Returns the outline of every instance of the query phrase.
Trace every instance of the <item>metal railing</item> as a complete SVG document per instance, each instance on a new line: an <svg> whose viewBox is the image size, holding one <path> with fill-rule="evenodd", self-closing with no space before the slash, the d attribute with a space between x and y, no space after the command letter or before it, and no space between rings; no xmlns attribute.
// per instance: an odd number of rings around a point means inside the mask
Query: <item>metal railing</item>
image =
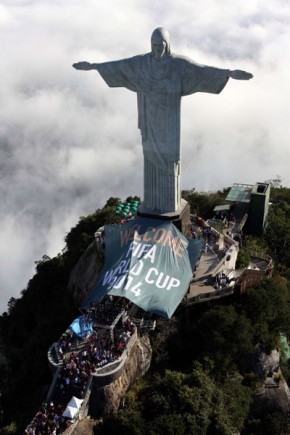
<svg viewBox="0 0 290 435"><path fill-rule="evenodd" d="M202 293L196 296L194 296L189 299L188 298L187 304L190 305L207 301L221 298L222 297L228 296L234 293L235 289L235 287L227 287L223 289L219 289L212 292Z"/></svg>

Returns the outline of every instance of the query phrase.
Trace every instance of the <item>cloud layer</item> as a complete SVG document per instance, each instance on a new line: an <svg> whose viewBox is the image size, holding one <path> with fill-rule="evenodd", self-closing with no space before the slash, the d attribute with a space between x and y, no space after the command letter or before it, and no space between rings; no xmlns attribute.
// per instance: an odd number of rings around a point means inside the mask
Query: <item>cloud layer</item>
<svg viewBox="0 0 290 435"><path fill-rule="evenodd" d="M0 239L0 312L5 310L10 296L17 297L34 272L34 262L45 254L56 255L64 246L64 236L80 217L102 207L110 196L142 195L142 153L140 135L137 129L136 96L125 89L109 89L96 71L84 72L74 70L71 66L76 61L107 61L144 53L150 50L150 36L154 28L161 25L169 29L173 51L190 57L201 63L232 69L240 68L252 72L255 77L249 82L231 80L220 95L198 94L184 98L182 105L182 189L214 190L231 185L235 182L253 183L281 176L283 185L290 187L289 160L289 69L290 6L284 0L255 0L248 2L213 1L169 0L164 4L131 0L102 2L67 0L5 0L0 7L1 86L0 91L0 191L1 195L0 216L1 220Z"/></svg>

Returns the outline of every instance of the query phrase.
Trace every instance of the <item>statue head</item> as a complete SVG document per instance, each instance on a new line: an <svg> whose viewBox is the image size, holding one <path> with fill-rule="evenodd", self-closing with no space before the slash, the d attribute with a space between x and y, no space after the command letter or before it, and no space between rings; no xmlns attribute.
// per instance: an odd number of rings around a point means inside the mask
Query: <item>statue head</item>
<svg viewBox="0 0 290 435"><path fill-rule="evenodd" d="M155 59L159 60L164 56L171 55L170 43L169 38L169 33L165 28L159 27L154 30L151 37L151 48L152 54Z"/></svg>

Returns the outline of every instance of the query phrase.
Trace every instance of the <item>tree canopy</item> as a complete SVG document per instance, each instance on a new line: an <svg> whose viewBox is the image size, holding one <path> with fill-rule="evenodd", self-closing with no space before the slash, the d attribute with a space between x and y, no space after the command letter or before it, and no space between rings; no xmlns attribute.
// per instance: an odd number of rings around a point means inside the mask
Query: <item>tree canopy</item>
<svg viewBox="0 0 290 435"><path fill-rule="evenodd" d="M104 419L101 433L136 434L230 434L247 429L245 433L268 433L267 419L255 419L251 414L251 396L256 380L247 370L245 359L254 353L259 344L268 352L279 346L280 333L290 336L289 272L290 212L290 189L273 189L266 233L263 237L248 239L248 244L262 248L273 256L277 266L274 278L264 280L259 288L248 289L245 295L238 299L228 297L225 301L197 305L180 313L171 321L158 323L156 329L152 334L153 360L149 373L132 387L127 394L124 408ZM0 318L1 348L9 362L1 366L0 389L0 434L19 433L32 417L46 395L51 379L47 361L47 350L52 343L57 340L78 313L78 309L67 286L70 273L76 262L94 238L95 231L105 224L119 221L114 211L120 200L113 197L108 199L105 206L86 217L81 217L76 225L65 237L66 245L65 251L53 258L46 256L36 262L36 272L18 298L10 298L6 312ZM191 210L205 218L211 217L213 206L223 203L228 189L210 194L200 194L193 190L184 192L184 197L190 202ZM271 426L272 435L281 430L281 415L277 414L277 424ZM245 262L246 252L238 261ZM127 197L129 201L137 197Z"/></svg>

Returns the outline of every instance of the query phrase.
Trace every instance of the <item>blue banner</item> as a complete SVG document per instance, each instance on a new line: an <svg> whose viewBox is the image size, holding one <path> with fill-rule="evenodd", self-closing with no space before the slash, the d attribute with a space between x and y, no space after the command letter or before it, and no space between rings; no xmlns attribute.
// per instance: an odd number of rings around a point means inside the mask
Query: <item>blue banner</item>
<svg viewBox="0 0 290 435"><path fill-rule="evenodd" d="M105 225L105 262L103 270L95 287L90 293L82 308L89 308L91 303L99 300L105 295L111 295L125 297L146 311L152 312L169 319L187 291L192 277L192 271L196 262L199 257L202 241L194 241L189 250L189 240L169 221L137 217L123 224ZM193 261L189 259L190 250Z"/></svg>

